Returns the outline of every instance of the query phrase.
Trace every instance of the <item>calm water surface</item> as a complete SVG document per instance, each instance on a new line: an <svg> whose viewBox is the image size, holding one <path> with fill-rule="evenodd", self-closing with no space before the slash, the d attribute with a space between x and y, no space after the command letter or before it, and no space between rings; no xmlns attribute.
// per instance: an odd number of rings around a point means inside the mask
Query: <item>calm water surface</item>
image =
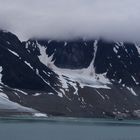
<svg viewBox="0 0 140 140"><path fill-rule="evenodd" d="M0 121L0 140L140 140L140 122L138 121L121 121L105 120L91 119L87 119L59 118L49 118L45 119L39 118L1 118Z"/></svg>

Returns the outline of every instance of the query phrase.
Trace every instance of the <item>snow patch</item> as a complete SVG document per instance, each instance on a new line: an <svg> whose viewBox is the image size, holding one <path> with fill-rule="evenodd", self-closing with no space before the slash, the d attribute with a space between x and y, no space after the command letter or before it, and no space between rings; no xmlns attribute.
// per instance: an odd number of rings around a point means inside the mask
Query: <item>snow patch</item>
<svg viewBox="0 0 140 140"><path fill-rule="evenodd" d="M65 91L63 89L60 89L61 92L58 92L58 96L62 98L63 97L63 94L62 93L64 93L65 94ZM62 92L62 93L61 93Z"/></svg>
<svg viewBox="0 0 140 140"><path fill-rule="evenodd" d="M0 92L0 97L2 98L9 99L9 97L5 94L2 92Z"/></svg>
<svg viewBox="0 0 140 140"><path fill-rule="evenodd" d="M65 41L64 46L67 46L67 42L66 43Z"/></svg>
<svg viewBox="0 0 140 140"><path fill-rule="evenodd" d="M52 42L52 40L50 40L49 39L48 44Z"/></svg>
<svg viewBox="0 0 140 140"><path fill-rule="evenodd" d="M118 53L118 51L116 47L117 45L113 48L113 49L116 54Z"/></svg>
<svg viewBox="0 0 140 140"><path fill-rule="evenodd" d="M9 41L5 41L8 42L6 43L10 45L10 42Z"/></svg>
<svg viewBox="0 0 140 140"><path fill-rule="evenodd" d="M14 89L14 90L19 92L25 95L27 95L29 94L23 91L18 89Z"/></svg>
<svg viewBox="0 0 140 140"><path fill-rule="evenodd" d="M36 93L32 96L39 96L43 93Z"/></svg>
<svg viewBox="0 0 140 140"><path fill-rule="evenodd" d="M48 95L54 95L54 93L50 93L52 92L48 93Z"/></svg>
<svg viewBox="0 0 140 140"><path fill-rule="evenodd" d="M49 57L46 53L46 47L45 46L41 46L41 45L37 43L37 47L39 48L40 52L40 56L38 56L39 59L41 63L42 63L48 67L50 67L49 64L50 66L53 62L52 63L53 55L52 55Z"/></svg>
<svg viewBox="0 0 140 140"><path fill-rule="evenodd" d="M136 84L137 85L140 83L138 82L137 82L135 78L133 77L135 76L131 76L134 81Z"/></svg>
<svg viewBox="0 0 140 140"><path fill-rule="evenodd" d="M122 81L122 80L121 78L118 82L120 85Z"/></svg>
<svg viewBox="0 0 140 140"><path fill-rule="evenodd" d="M37 117L48 117L47 114L40 113L36 113L32 116Z"/></svg>
<svg viewBox="0 0 140 140"><path fill-rule="evenodd" d="M68 89L68 84L66 80L65 79L62 74L59 73L59 79L62 84L62 86L64 89Z"/></svg>

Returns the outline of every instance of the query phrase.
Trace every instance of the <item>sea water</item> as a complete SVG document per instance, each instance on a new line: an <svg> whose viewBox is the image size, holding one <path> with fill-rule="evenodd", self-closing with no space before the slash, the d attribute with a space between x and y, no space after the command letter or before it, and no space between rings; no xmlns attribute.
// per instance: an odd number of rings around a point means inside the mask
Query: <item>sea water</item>
<svg viewBox="0 0 140 140"><path fill-rule="evenodd" d="M28 118L24 117L26 118L1 118L0 121L0 140L140 140L140 122L138 121L124 121L95 119L85 119L65 118Z"/></svg>

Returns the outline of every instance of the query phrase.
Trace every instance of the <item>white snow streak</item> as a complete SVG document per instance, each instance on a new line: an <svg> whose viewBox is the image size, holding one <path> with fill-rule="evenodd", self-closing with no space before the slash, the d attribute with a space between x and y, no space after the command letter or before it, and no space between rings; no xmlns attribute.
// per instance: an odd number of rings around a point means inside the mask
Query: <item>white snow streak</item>
<svg viewBox="0 0 140 140"><path fill-rule="evenodd" d="M134 90L132 89L134 88L127 87L127 88L134 96L138 96Z"/></svg>
<svg viewBox="0 0 140 140"><path fill-rule="evenodd" d="M0 65L0 83L2 83L2 73L1 73L3 69Z"/></svg>
<svg viewBox="0 0 140 140"><path fill-rule="evenodd" d="M48 56L46 53L46 47L45 46L41 46L41 45L37 43L37 45L40 51L40 55L39 58L40 62L49 67L49 64L50 66L53 62L52 61L53 55L49 57Z"/></svg>
<svg viewBox="0 0 140 140"><path fill-rule="evenodd" d="M34 68L30 65L31 64L26 61L24 61L26 65L27 65L32 69Z"/></svg>
<svg viewBox="0 0 140 140"><path fill-rule="evenodd" d="M18 89L13 89L16 91L21 93L25 95L27 95L29 94L23 91Z"/></svg>
<svg viewBox="0 0 140 140"><path fill-rule="evenodd" d="M8 49L11 53L18 57L20 56L15 52L9 49Z"/></svg>
<svg viewBox="0 0 140 140"><path fill-rule="evenodd" d="M140 54L140 46L136 44L135 45L135 46L137 49L139 56Z"/></svg>
<svg viewBox="0 0 140 140"><path fill-rule="evenodd" d="M104 101L105 99L105 97L97 90L95 90L101 97Z"/></svg>

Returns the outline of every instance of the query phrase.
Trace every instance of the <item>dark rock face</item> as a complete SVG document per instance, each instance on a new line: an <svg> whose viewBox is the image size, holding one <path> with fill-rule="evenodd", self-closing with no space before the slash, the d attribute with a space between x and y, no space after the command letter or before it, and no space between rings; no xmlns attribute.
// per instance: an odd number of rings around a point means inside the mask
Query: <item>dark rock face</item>
<svg viewBox="0 0 140 140"><path fill-rule="evenodd" d="M53 56L52 62L54 59L54 63L57 67L71 69L78 69L87 68L90 64L95 54L96 55L95 57L94 66L97 74L103 73L107 73L107 77L111 80L115 80L116 82L121 80L121 84L124 84L128 86L139 86L140 82L140 53L137 51L140 50L140 47L135 44L130 43L108 42L103 40L99 40L96 45L97 45L97 52L96 54L94 53L95 49L95 40L91 41L85 41L81 40L68 42L50 41L40 41L39 39L38 43L43 46L46 46L46 52L48 56L54 55ZM28 42L35 43L35 41L34 41L30 41Z"/></svg>
<svg viewBox="0 0 140 140"><path fill-rule="evenodd" d="M106 41L104 40L96 40L86 41L82 40L64 41L42 40L29 40L26 42L20 42L16 36L8 32L0 31L0 92L8 96L9 100L17 103L23 106L31 108L50 115L59 116L88 117L114 117L121 114L125 117L130 118L135 118L140 115L136 113L140 108L140 48L138 44L127 43ZM0 97L1 100L2 95Z"/></svg>
<svg viewBox="0 0 140 140"><path fill-rule="evenodd" d="M51 80L50 81L51 83L55 83L55 73L50 70L42 64L40 63L39 59L35 56L28 53L25 48L23 44L19 41L17 37L16 37L10 33L5 33L1 31L0 34L0 67L1 65L3 69L2 72L3 77L2 78L2 82L6 85L7 85L13 88L29 89L34 90L50 90L51 92L51 88L48 85L44 83L41 77L42 77L42 73L39 71L45 71L50 72L53 76L50 78L46 76L47 80ZM36 73L37 70L40 76L39 77ZM9 38L7 37L10 36Z"/></svg>
<svg viewBox="0 0 140 140"><path fill-rule="evenodd" d="M135 45L134 44L126 43L112 43L104 42L100 41L98 44L99 47L98 47L96 59L95 64L97 74L98 73L102 73L107 72L107 77L116 81L117 81L121 80L121 84L124 84L130 86L134 86L138 85L139 87L140 79L139 73L140 67L140 55Z"/></svg>
<svg viewBox="0 0 140 140"><path fill-rule="evenodd" d="M68 42L62 41L50 41L52 40L45 41L39 40L38 43L43 46L47 46L46 49L47 54L50 56L53 54L53 60L55 60L54 64L58 67L63 68L75 69L79 69L84 67L88 67L93 57L94 49L94 41L86 41L86 42L82 40L77 40ZM32 40L27 41L34 45L36 44L36 41ZM35 47L33 47L29 46L30 49Z"/></svg>

